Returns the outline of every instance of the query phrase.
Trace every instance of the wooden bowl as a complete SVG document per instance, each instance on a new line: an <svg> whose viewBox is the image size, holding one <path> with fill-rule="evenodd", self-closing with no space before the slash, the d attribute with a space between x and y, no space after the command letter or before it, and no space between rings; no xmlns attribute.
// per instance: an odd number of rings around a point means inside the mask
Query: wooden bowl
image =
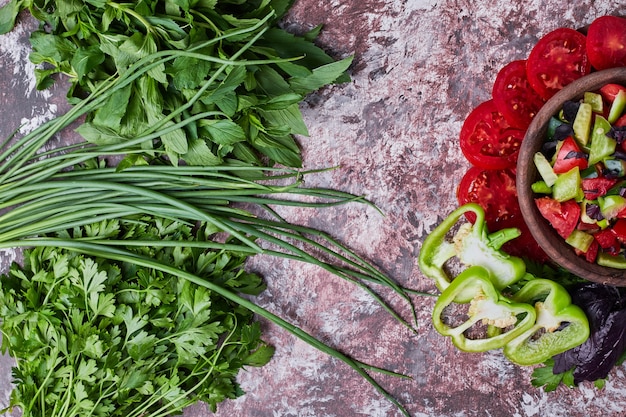
<svg viewBox="0 0 626 417"><path fill-rule="evenodd" d="M586 91L594 91L608 83L615 83L626 85L626 67L594 72L569 84L547 101L536 115L528 128L519 153L516 174L516 187L523 217L533 236L541 247L554 262L576 275L593 282L616 286L626 286L626 270L602 266L587 261L575 253L572 247L565 242L539 212L534 202L535 196L531 189L531 185L540 178L537 170L533 161L534 154L540 150L545 139L548 123L551 117L558 113L565 101L580 99Z"/></svg>

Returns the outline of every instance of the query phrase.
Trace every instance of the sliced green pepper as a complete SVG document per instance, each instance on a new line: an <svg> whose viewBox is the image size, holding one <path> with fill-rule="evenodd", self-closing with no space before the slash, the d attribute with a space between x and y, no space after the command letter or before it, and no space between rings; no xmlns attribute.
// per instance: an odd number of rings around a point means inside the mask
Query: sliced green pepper
<svg viewBox="0 0 626 417"><path fill-rule="evenodd" d="M571 303L571 298L568 292L559 283L546 279L538 278L529 281L515 294L511 297L514 301L524 303L533 303L536 311L536 322L532 327L506 345L503 351L506 357L511 361L520 365L532 365L541 363L555 355L575 347L586 341L590 333L588 320L582 309Z"/></svg>
<svg viewBox="0 0 626 417"><path fill-rule="evenodd" d="M466 269L442 292L435 304L432 315L434 328L441 334L445 336L450 336L455 346L461 350L471 352L480 352L503 347L512 340L527 332L534 325L536 318L535 310L531 305L524 303L515 303L505 297L495 288L488 270L479 266L474 266ZM454 328L443 322L442 315L447 307L453 304L460 294L466 294L472 292L473 297L469 303L469 319ZM480 321L487 326L498 328L498 332L490 332L485 338L473 339L465 337L465 332Z"/></svg>
<svg viewBox="0 0 626 417"><path fill-rule="evenodd" d="M481 266L489 271L492 281L497 289L502 289L516 282L525 275L526 267L522 259L508 254L500 249L502 245L520 234L519 229L513 228L503 229L489 234L486 226L484 209L480 205L473 203L468 203L455 210L432 231L424 241L418 259L420 269L424 275L434 280L436 285L440 291L445 290L453 279L444 269L444 265L447 261L456 256L465 266ZM446 238L461 217L468 213L473 213L476 218L475 222L463 224L456 233L451 242ZM459 301L468 301L467 295L459 294Z"/></svg>

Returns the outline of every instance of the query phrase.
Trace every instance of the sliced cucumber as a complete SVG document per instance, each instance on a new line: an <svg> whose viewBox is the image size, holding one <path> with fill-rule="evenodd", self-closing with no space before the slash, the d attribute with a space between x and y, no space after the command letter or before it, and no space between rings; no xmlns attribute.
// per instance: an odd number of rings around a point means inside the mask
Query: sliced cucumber
<svg viewBox="0 0 626 417"><path fill-rule="evenodd" d="M603 113L603 99L601 95L597 93L591 92L584 92L583 102L592 105L592 111L596 113Z"/></svg>
<svg viewBox="0 0 626 417"><path fill-rule="evenodd" d="M578 110L573 124L574 136L580 145L586 146L589 140L593 112L592 107L589 103L582 102L580 105Z"/></svg>
<svg viewBox="0 0 626 417"><path fill-rule="evenodd" d="M608 118L608 122L612 124L621 116L626 106L626 91L620 90L616 96L610 108Z"/></svg>
<svg viewBox="0 0 626 417"><path fill-rule="evenodd" d="M588 164L592 165L603 160L615 152L617 142L613 139L607 136L607 134L611 128L611 124L603 117L599 115L596 115L593 128L591 135L591 142L589 154Z"/></svg>
<svg viewBox="0 0 626 417"><path fill-rule="evenodd" d="M600 207L601 212L604 218L608 220L613 219L620 211L626 207L626 198L622 197L618 195L607 195L598 198L598 203Z"/></svg>
<svg viewBox="0 0 626 417"><path fill-rule="evenodd" d="M574 198L577 201L581 201L584 196L581 185L580 169L577 166L558 176L552 188L553 194L553 198L560 202L563 202Z"/></svg>
<svg viewBox="0 0 626 417"><path fill-rule="evenodd" d="M612 267L618 269L626 269L626 259L622 256L614 256L604 252L598 252L597 263L602 266Z"/></svg>
<svg viewBox="0 0 626 417"><path fill-rule="evenodd" d="M566 238L566 242L575 248L583 252L587 252L594 240L593 236L585 232L580 230L574 229L570 235Z"/></svg>
<svg viewBox="0 0 626 417"><path fill-rule="evenodd" d="M534 156L534 162L537 169L543 180L548 187L552 187L557 179L557 175L554 171L550 163L545 156L541 152L537 152Z"/></svg>

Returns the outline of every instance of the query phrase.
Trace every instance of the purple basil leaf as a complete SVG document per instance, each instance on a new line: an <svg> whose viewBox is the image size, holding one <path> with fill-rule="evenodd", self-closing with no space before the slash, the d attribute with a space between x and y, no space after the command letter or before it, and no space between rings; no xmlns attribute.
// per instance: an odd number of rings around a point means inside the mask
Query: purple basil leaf
<svg viewBox="0 0 626 417"><path fill-rule="evenodd" d="M607 132L607 136L615 140L619 144L620 144L626 140L626 126L616 127L618 126L612 126L608 133Z"/></svg>
<svg viewBox="0 0 626 417"><path fill-rule="evenodd" d="M555 374L561 373L574 368L574 380L576 384L586 380L593 381L606 377L626 348L626 301L623 291L617 288L593 283L586 283L570 289L573 304L580 306L585 312L589 320L591 333L589 339L581 345L555 356L553 370Z"/></svg>
<svg viewBox="0 0 626 417"><path fill-rule="evenodd" d="M619 149L615 151L612 156L617 159L624 160L626 160L626 151Z"/></svg>
<svg viewBox="0 0 626 417"><path fill-rule="evenodd" d="M587 154L583 152L569 151L565 157L564 159L578 159L582 158L587 159Z"/></svg>
<svg viewBox="0 0 626 417"><path fill-rule="evenodd" d="M597 220L602 220L604 217L601 212L599 205L591 203L588 203L585 210L587 215L588 216L592 219Z"/></svg>
<svg viewBox="0 0 626 417"><path fill-rule="evenodd" d="M626 348L626 310L618 310L610 313L606 320L599 331L593 333L585 343L589 343L593 349L593 356L583 363L578 365L574 371L574 383L578 384L583 381L594 381L600 379L605 378L615 365L617 361Z"/></svg>

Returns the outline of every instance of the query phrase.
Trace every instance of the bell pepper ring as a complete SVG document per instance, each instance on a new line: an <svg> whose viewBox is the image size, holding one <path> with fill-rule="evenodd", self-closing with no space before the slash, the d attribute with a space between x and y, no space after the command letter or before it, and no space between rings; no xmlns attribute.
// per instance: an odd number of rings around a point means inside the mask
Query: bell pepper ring
<svg viewBox="0 0 626 417"><path fill-rule="evenodd" d="M460 350L468 352L482 352L503 347L512 340L529 331L534 326L536 319L536 312L532 305L525 303L516 303L505 297L496 288L491 279L491 275L488 270L480 266L473 266L466 269L453 280L440 295L435 304L432 314L433 327L442 335L450 337L454 345ZM451 326L445 323L442 318L445 309L456 302L459 294L473 293L468 312L469 318L458 326ZM484 338L467 338L465 332L480 322L490 328ZM494 327L498 331L493 331Z"/></svg>
<svg viewBox="0 0 626 417"><path fill-rule="evenodd" d="M522 259L508 254L500 249L504 243L519 236L521 232L516 228L506 228L489 234L486 224L484 208L475 203L467 203L456 209L433 230L425 239L419 254L418 261L420 269L424 275L434 280L438 290L443 291L449 286L453 279L444 268L444 264L456 256L464 266L480 266L486 269L489 273L496 289L500 290L516 282L525 276L526 266ZM468 222L460 226L450 242L448 236L455 225L459 222L461 217L470 212L474 214L476 219L473 224ZM458 294L460 302L465 302L469 300L469 294Z"/></svg>
<svg viewBox="0 0 626 417"><path fill-rule="evenodd" d="M536 278L528 282L516 293L511 298L514 302L525 303L533 303L536 311L536 321L532 327L506 345L503 350L504 355L512 362L521 365L533 365L541 363L558 354L575 347L585 342L589 336L590 332L588 320L583 310L579 307L571 303L571 297L565 288L553 281L541 278Z"/></svg>

